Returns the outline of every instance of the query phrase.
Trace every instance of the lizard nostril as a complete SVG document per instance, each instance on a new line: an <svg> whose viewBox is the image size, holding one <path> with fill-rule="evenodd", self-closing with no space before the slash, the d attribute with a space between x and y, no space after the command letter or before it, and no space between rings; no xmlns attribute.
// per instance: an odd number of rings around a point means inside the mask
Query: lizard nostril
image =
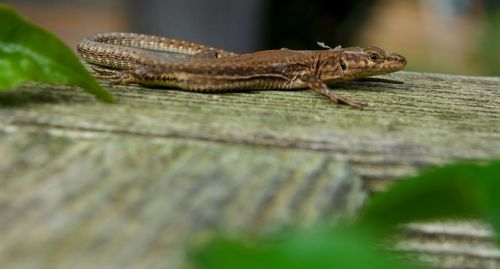
<svg viewBox="0 0 500 269"><path fill-rule="evenodd" d="M406 60L404 56L397 54L396 56L397 60L401 63L406 63Z"/></svg>

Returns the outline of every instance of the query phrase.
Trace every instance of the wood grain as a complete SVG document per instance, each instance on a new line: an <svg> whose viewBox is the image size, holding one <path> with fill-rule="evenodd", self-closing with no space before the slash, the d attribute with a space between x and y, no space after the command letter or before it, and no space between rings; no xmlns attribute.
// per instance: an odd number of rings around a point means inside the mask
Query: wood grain
<svg viewBox="0 0 500 269"><path fill-rule="evenodd" d="M405 72L399 72L386 77L406 82L401 84L362 83L358 82L338 84L335 90L344 97L369 103L368 107L361 110L336 105L308 90L244 92L205 94L130 86L107 86L118 101L113 105L98 103L92 97L73 87L42 84L28 84L14 91L0 93L0 238L0 262L2 268L69 267L130 267L177 268L183 264L186 244L199 233L215 229L255 233L269 232L295 222L303 225L353 216L367 194L382 190L395 179L413 174L422 168L462 160L486 160L500 157L500 77L471 77ZM496 268L500 260L488 242L469 268ZM444 265L450 258L465 259L464 250L440 255L439 248L431 248L432 260L443 268L460 268ZM437 233L434 243L449 242L464 235ZM466 242L483 242L472 235Z"/></svg>

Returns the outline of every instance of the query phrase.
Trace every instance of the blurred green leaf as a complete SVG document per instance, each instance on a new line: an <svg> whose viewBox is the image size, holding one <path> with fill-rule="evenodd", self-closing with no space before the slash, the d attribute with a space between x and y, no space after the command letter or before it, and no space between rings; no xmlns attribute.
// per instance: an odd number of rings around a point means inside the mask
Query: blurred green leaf
<svg viewBox="0 0 500 269"><path fill-rule="evenodd" d="M394 185L386 192L378 195L372 199L364 209L359 220L360 224L376 228L383 232L387 232L396 225L413 221L458 218L480 218L492 221L497 231L500 231L500 194L500 162L496 161L485 165L460 163L424 171L415 177L404 179Z"/></svg>
<svg viewBox="0 0 500 269"><path fill-rule="evenodd" d="M289 234L284 240L279 241L252 243L243 243L242 241L219 239L214 242L196 254L195 264L197 268L212 269L235 269L275 268L302 269L337 268L348 269L408 269L423 268L407 264L376 249L374 241L370 240L370 236L359 229L337 229L333 231L320 230Z"/></svg>
<svg viewBox="0 0 500 269"><path fill-rule="evenodd" d="M28 81L37 81L51 83L70 84L79 86L100 100L107 102L113 102L112 96L100 86L96 82L77 58L67 46L52 34L28 22L21 17L11 8L0 3L0 90L9 90L22 83Z"/></svg>

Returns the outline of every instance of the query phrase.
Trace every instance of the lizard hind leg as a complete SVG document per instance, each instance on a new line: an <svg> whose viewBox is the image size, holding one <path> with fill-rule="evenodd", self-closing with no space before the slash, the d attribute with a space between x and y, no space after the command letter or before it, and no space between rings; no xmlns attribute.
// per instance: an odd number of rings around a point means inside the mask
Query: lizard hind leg
<svg viewBox="0 0 500 269"><path fill-rule="evenodd" d="M91 72L96 79L105 80L110 82L114 84L120 84L124 85L126 84L135 83L135 79L133 73L128 70L123 70L111 69L103 67L96 65L90 65Z"/></svg>
<svg viewBox="0 0 500 269"><path fill-rule="evenodd" d="M307 87L320 94L327 97L334 102L338 104L343 104L348 105L355 108L363 108L366 104L359 102L350 100L334 93L324 82L312 75L308 74L302 74L299 78Z"/></svg>

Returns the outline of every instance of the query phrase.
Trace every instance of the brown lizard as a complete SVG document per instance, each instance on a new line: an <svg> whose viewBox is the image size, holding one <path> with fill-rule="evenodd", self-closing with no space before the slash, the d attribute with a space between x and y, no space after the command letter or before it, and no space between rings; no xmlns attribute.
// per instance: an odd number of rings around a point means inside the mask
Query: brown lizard
<svg viewBox="0 0 500 269"><path fill-rule="evenodd" d="M236 90L282 89L309 88L327 97L336 103L348 105L359 108L365 105L359 102L349 100L335 94L327 85L337 82L349 81L376 75L386 74L400 70L406 65L406 59L399 54L387 52L377 47L330 48L321 43L317 43L327 49L319 50L292 50L286 49L261 51L244 54L238 54L194 43L153 36L128 33L106 33L92 36L81 41L77 48L82 58L92 66L98 77L122 84L136 83L148 86L176 87L185 90L203 92L216 92Z"/></svg>

